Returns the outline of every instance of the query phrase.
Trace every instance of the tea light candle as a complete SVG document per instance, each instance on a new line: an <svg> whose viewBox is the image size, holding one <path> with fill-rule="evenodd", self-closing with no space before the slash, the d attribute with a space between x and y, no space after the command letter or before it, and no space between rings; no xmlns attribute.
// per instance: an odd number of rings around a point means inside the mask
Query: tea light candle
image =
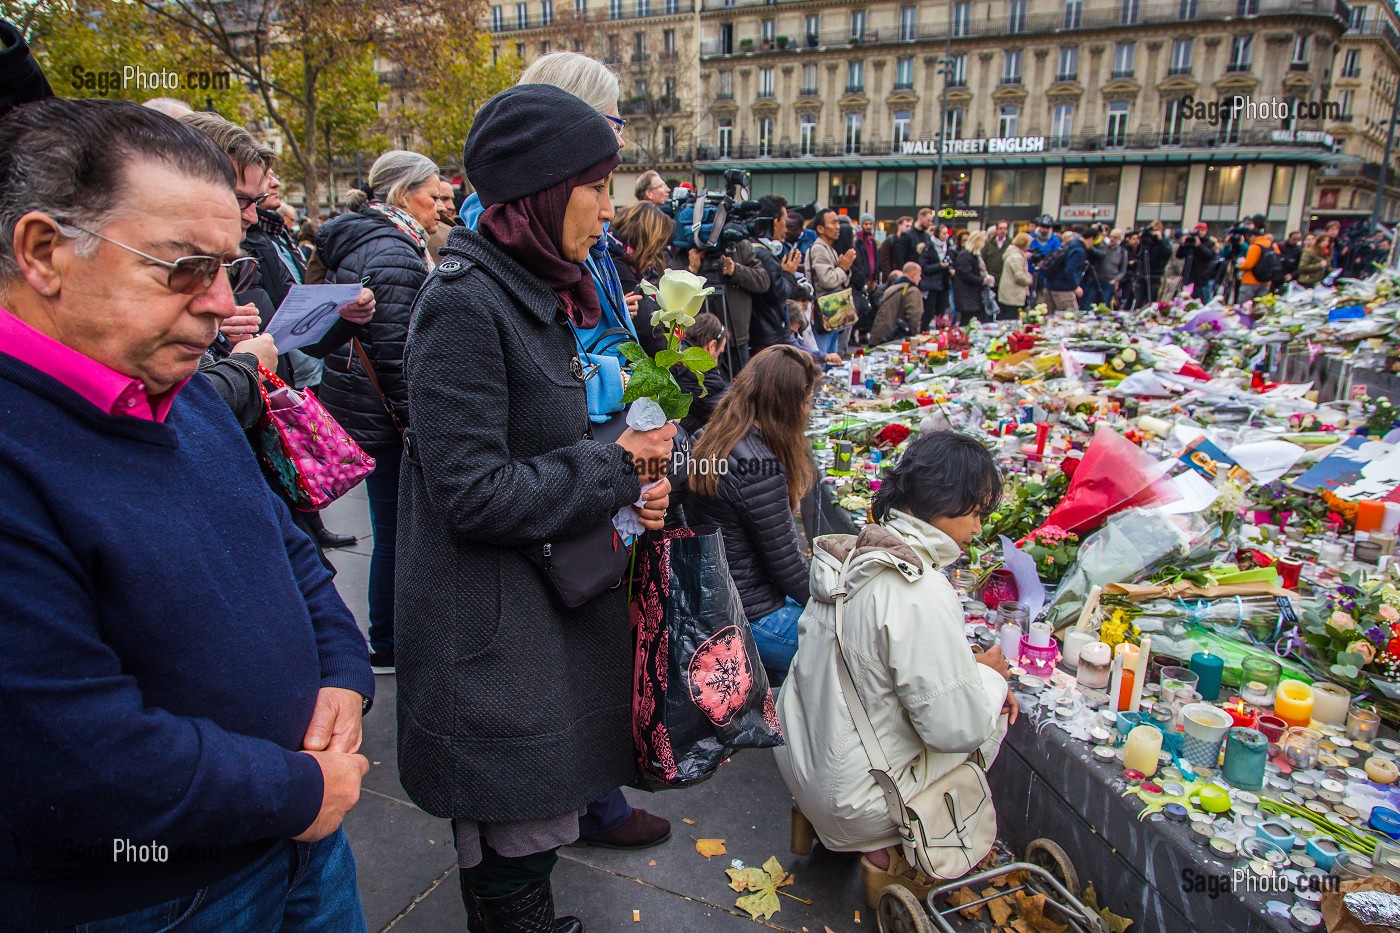
<svg viewBox="0 0 1400 933"><path fill-rule="evenodd" d="M1363 707L1355 707L1349 711L1347 719L1347 737L1352 740L1358 750L1364 753L1370 751L1369 744L1378 734L1381 721L1379 714L1374 710ZM1368 746L1362 749L1363 744Z"/></svg>
<svg viewBox="0 0 1400 933"><path fill-rule="evenodd" d="M1213 855L1218 858L1227 863L1233 861L1237 855L1237 846L1232 840L1217 836L1210 841L1210 847Z"/></svg>
<svg viewBox="0 0 1400 933"><path fill-rule="evenodd" d="M1291 922L1295 929L1307 933L1321 929L1324 921L1323 915L1313 908L1301 905L1295 905L1290 912Z"/></svg>
<svg viewBox="0 0 1400 933"><path fill-rule="evenodd" d="M1285 680L1280 683L1275 700L1275 715L1289 726L1308 726L1311 721L1314 703L1313 689L1306 684L1293 680Z"/></svg>
<svg viewBox="0 0 1400 933"><path fill-rule="evenodd" d="M1312 718L1320 722L1338 725L1345 723L1352 696L1343 688L1333 683L1316 683L1312 685L1313 701Z"/></svg>
<svg viewBox="0 0 1400 933"><path fill-rule="evenodd" d="M1125 751L1124 762L1125 768L1135 770L1149 777L1156 773L1162 744L1163 733L1153 726L1140 726L1134 728L1128 735Z"/></svg>
<svg viewBox="0 0 1400 933"><path fill-rule="evenodd" d="M1190 670L1197 674L1199 679L1196 689L1204 700L1211 702L1216 701L1219 697L1223 672L1223 659L1206 651L1193 654L1190 663Z"/></svg>
<svg viewBox="0 0 1400 933"><path fill-rule="evenodd" d="M1092 641L1082 647L1079 656L1076 672L1078 683L1082 687L1094 690L1102 690L1108 687L1109 683L1111 663L1111 650L1107 644L1097 641Z"/></svg>
<svg viewBox="0 0 1400 933"><path fill-rule="evenodd" d="M1050 645L1051 637L1051 628L1047 623L1041 622L1031 623L1028 635L1029 642L1032 647L1039 648L1046 648Z"/></svg>
<svg viewBox="0 0 1400 933"><path fill-rule="evenodd" d="M1261 681L1250 681L1242 685L1240 695L1244 703L1255 706L1271 706L1274 700L1275 689Z"/></svg>
<svg viewBox="0 0 1400 933"><path fill-rule="evenodd" d="M1365 769L1368 779L1379 784L1392 784L1400 780L1400 768L1392 761L1376 757L1372 757L1365 762Z"/></svg>
<svg viewBox="0 0 1400 933"><path fill-rule="evenodd" d="M1207 813L1224 813L1232 807L1227 791L1217 785L1207 784L1200 788L1198 795L1200 808Z"/></svg>
<svg viewBox="0 0 1400 933"><path fill-rule="evenodd" d="M1223 775L1225 780L1234 787L1250 791L1262 788L1267 760L1268 741L1262 733L1253 729L1236 727L1231 729L1227 737Z"/></svg>
<svg viewBox="0 0 1400 933"><path fill-rule="evenodd" d="M1250 706L1246 706L1244 700L1237 697L1232 704L1227 704L1224 708L1230 715L1235 727L1254 729L1257 722L1257 710Z"/></svg>

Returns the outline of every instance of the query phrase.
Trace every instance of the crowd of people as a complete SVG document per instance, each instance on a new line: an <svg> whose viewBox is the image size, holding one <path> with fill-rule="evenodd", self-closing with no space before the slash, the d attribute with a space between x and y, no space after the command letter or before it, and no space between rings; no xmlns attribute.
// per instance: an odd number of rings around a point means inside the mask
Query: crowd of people
<svg viewBox="0 0 1400 933"><path fill-rule="evenodd" d="M996 463L979 441L946 431L919 437L887 476L861 534L803 542L793 512L816 478L804 435L821 373L851 350L948 324L1013 316L1038 299L1061 311L1095 302L1141 304L1173 279L1250 295L1272 286L1269 234L1241 238L1237 265L1208 235L1088 230L953 233L925 209L882 240L873 219L762 197L748 237L720 251L676 245L669 186L655 171L638 179L635 204L615 212L608 187L624 146L617 79L601 62L568 51L545 56L479 110L462 152L467 194L419 152L386 151L337 217L301 219L281 198L276 155L237 124L169 102L58 100L9 32L0 71L20 91L0 99L0 405L11 417L0 437L0 558L19 585L0 590L1 762L0 930L364 930L353 856L342 827L369 766L359 747L377 673L396 673L399 775L412 801L452 825L463 901L472 933L580 933L581 920L556 916L550 879L560 846L579 843L634 850L666 842L672 827L622 795L636 773L631 724L633 648L625 586L573 604L559 596L552 548L603 531L626 509L650 532L681 524L719 534L788 738L777 763L807 825L832 850L861 852L868 879L917 884L841 693L833 594L841 590L853 684L892 756L893 780L916 793L974 756L989 764L1017 711L999 648L976 654L964 642L957 596L945 577L1002 494ZM259 467L255 454L271 376L315 396L375 463L366 481L373 532L367 645L339 592L327 550L345 544ZM621 388L625 344L665 345L640 284L684 267L720 287L684 337L715 360L684 421L645 431L627 427ZM282 353L265 328L294 284L361 286L320 341ZM1366 244L1303 243L1279 282L1320 280L1336 263L1364 263ZM673 484L665 468L679 448L708 466ZM114 858L116 844L161 852L158 858Z"/></svg>

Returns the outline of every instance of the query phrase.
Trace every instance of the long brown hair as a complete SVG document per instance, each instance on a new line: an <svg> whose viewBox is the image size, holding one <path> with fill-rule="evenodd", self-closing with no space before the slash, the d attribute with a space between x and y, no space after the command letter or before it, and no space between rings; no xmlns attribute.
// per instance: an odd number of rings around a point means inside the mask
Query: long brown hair
<svg viewBox="0 0 1400 933"><path fill-rule="evenodd" d="M626 260L639 277L650 270L662 268L662 259L665 248L671 236L675 221L654 205L640 201L619 210L612 221L611 230L618 240L632 249Z"/></svg>
<svg viewBox="0 0 1400 933"><path fill-rule="evenodd" d="M699 494L714 498L719 497L719 463L726 460L752 427L757 426L767 446L772 450L786 473L791 506L795 508L815 480L804 432L809 418L809 401L822 370L807 351L788 345L776 345L757 353L736 376L731 387L720 400L694 450L694 460L710 462L691 470L689 483Z"/></svg>

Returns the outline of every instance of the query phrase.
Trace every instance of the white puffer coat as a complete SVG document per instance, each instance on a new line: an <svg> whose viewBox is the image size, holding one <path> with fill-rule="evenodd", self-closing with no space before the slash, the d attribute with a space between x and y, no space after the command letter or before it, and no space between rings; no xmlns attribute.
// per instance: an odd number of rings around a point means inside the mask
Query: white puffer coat
<svg viewBox="0 0 1400 933"><path fill-rule="evenodd" d="M1000 714L1008 691L1006 681L990 667L977 664L963 633L964 623L959 598L939 568L956 561L960 550L950 537L926 523L896 510L883 525L867 525L858 536L834 535L817 539L810 574L811 598L799 623L798 651L777 703L787 745L776 750L777 764L793 796L828 850L870 851L899 843L895 822L890 816L840 688L833 597L843 561L855 549L849 575L844 634L854 682L891 766L893 778L907 801L981 749L989 767L1006 733L1006 718Z"/></svg>

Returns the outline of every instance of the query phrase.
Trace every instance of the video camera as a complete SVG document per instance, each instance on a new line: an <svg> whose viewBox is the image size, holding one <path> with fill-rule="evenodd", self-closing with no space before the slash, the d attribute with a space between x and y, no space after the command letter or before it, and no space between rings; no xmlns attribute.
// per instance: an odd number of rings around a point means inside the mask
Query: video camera
<svg viewBox="0 0 1400 933"><path fill-rule="evenodd" d="M673 188L672 199L661 208L676 221L670 245L683 255L696 248L706 253L701 273L718 269L720 257L741 241L754 236L759 202L751 200L735 201L739 190L749 187L750 177L748 172L740 169L729 169L724 172L725 187L723 191L707 189L700 195L687 188Z"/></svg>

